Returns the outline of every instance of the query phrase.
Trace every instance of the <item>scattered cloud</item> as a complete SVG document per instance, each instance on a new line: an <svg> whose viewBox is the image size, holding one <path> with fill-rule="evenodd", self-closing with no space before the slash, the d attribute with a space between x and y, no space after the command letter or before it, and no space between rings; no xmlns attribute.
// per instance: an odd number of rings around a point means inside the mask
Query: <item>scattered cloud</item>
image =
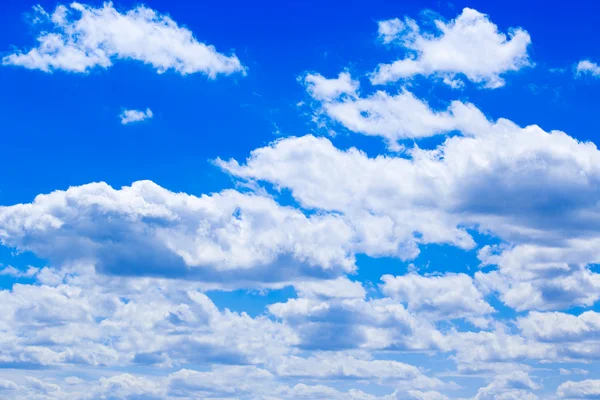
<svg viewBox="0 0 600 400"><path fill-rule="evenodd" d="M215 47L198 41L190 30L180 26L168 16L141 5L128 11L121 12L115 8L111 2L105 2L100 8L74 2L68 6L58 5L52 13L48 13L40 6L35 7L36 15L34 26L39 26L38 47L5 56L2 61L4 65L12 65L49 72L60 70L78 73L85 73L97 67L108 68L117 60L135 60L150 65L160 73L172 70L180 74L203 73L214 79L218 74L244 73L245 69L235 55L227 56L216 51Z"/></svg>
<svg viewBox="0 0 600 400"><path fill-rule="evenodd" d="M577 382L569 381L563 383L559 386L557 390L557 394L560 398L577 399L592 399L600 397L600 380L588 379L590 380L586 380Z"/></svg>
<svg viewBox="0 0 600 400"><path fill-rule="evenodd" d="M524 30L519 28L511 30L508 37L499 31L497 26L491 22L487 16L473 9L466 8L454 20L447 22L438 19L434 21L436 33L423 33L416 21L406 17L404 21L396 19L379 22L379 36L384 43L393 43L408 52L408 56L390 64L380 64L370 77L373 84L383 84L419 75L438 77L451 87L462 87L461 77L488 88L497 88L505 85L502 75L507 72L516 71L532 65L527 52L531 41L529 34Z"/></svg>
<svg viewBox="0 0 600 400"><path fill-rule="evenodd" d="M121 121L121 124L126 125L131 123L138 122L153 118L153 112L148 107L145 111L135 110L125 110L121 113L120 117Z"/></svg>
<svg viewBox="0 0 600 400"><path fill-rule="evenodd" d="M576 76L590 75L595 77L599 77L600 75L600 66L597 66L599 65L588 60L582 60L577 64L576 71Z"/></svg>

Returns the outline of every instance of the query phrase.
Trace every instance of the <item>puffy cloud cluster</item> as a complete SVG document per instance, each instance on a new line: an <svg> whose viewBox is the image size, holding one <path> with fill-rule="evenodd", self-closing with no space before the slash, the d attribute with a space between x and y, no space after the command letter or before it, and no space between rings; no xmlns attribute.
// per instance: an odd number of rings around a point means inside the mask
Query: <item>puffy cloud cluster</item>
<svg viewBox="0 0 600 400"><path fill-rule="evenodd" d="M520 127L508 120L489 121L473 106L457 106L469 115L461 130L463 134L447 138L435 149L412 148L405 156L382 155L372 158L357 149L339 150L327 139L310 136L282 139L267 147L254 150L245 163L217 160L218 165L240 179L268 182L279 188L286 188L303 207L342 213L365 235L361 250L370 255L384 255L411 258L418 254L418 244L447 243L466 249L472 248L475 243L465 227L493 234L510 244L503 248L486 247L480 250L479 256L483 265L495 265L499 269L488 273L478 272L476 278L484 293L499 293L506 304L516 309L563 308L572 305L592 305L598 297L599 277L587 265L600 261L597 242L600 238L599 211L597 203L600 187L600 152L592 142L580 142L560 131L547 132L536 126ZM421 117L416 112L411 118Z"/></svg>
<svg viewBox="0 0 600 400"><path fill-rule="evenodd" d="M600 397L600 380L591 380L586 380L577 382L569 381L562 383L557 390L557 393L560 398L577 399L592 399Z"/></svg>
<svg viewBox="0 0 600 400"><path fill-rule="evenodd" d="M427 316L433 320L466 318L476 323L487 324L483 316L495 311L484 299L482 294L474 284L472 278L465 274L448 274L441 276L424 277L413 273L401 276L385 275L381 278L383 282L382 287L383 293L408 305L408 310Z"/></svg>
<svg viewBox="0 0 600 400"><path fill-rule="evenodd" d="M309 74L305 77L304 82L310 95L320 102L320 113L351 131L371 136L380 136L386 139L392 149L398 149L397 142L402 140L411 138L415 139L437 135L468 128L469 124L485 118L471 105L458 102L454 102L445 110L434 110L426 103L407 90L402 90L396 94L390 94L384 91L378 91L365 97L360 97L358 93L359 82L352 79L348 73L341 73L338 78L328 79L318 74Z"/></svg>
<svg viewBox="0 0 600 400"><path fill-rule="evenodd" d="M220 74L228 74L245 71L236 55L226 56L216 51L214 47L198 41L190 30L180 26L168 16L141 5L124 13L118 11L111 2L107 2L98 8L74 2L70 6L58 5L50 15L40 6L36 7L35 25L51 25L49 30L41 29L37 39L39 46L24 52L17 52L3 58L3 64L20 66L30 69L37 69L47 72L58 70L80 73L84 73L96 67L109 68L115 60L126 59L139 61L150 65L160 73L171 70L181 74L203 73L213 78Z"/></svg>
<svg viewBox="0 0 600 400"><path fill-rule="evenodd" d="M139 110L128 109L123 111L120 116L121 124L125 125L136 122L139 122L144 120L153 118L153 113L148 107L145 111Z"/></svg>
<svg viewBox="0 0 600 400"><path fill-rule="evenodd" d="M149 181L139 181L118 191L103 183L90 184L39 196L31 203L0 208L0 239L4 245L15 247L22 251L31 251L60 265L83 261L93 263L98 270L111 274L180 277L227 283L256 281L261 283L291 281L300 276L331 276L355 270L354 259L350 253L353 230L343 219L334 215L316 215L308 217L298 210L278 205L273 199L260 195L229 190L220 193L198 197L181 193L173 193Z"/></svg>
<svg viewBox="0 0 600 400"><path fill-rule="evenodd" d="M215 368L209 371L201 371L182 369L163 378L133 375L128 373L123 373L97 379L85 381L75 377L66 378L61 384L50 383L48 379L40 379L28 376L23 379L24 383L17 383L11 380L0 380L0 392L5 400L21 399L30 400L82 400L105 399L134 400L140 399L151 400L165 400L211 398L232 398L245 400L256 399L268 399L291 400L301 399L356 400L397 400L403 398L404 394L398 391L384 396L371 395L356 389L344 391L320 384L298 384L291 386L277 382L274 376L266 370L252 366L240 367L231 366ZM431 397L439 393L431 391L423 392L415 390L407 394L411 398L437 399L442 397Z"/></svg>
<svg viewBox="0 0 600 400"><path fill-rule="evenodd" d="M194 284L167 280L132 278L110 278L90 274L90 268L81 267L61 276L62 283L46 283L39 285L15 284L11 290L0 291L4 311L0 319L0 365L5 367L52 366L74 364L94 366L154 365L163 367L199 363L245 364L262 362L268 358L286 354L298 338L289 328L263 317L252 318L245 314L219 310L206 295L198 291Z"/></svg>
<svg viewBox="0 0 600 400"><path fill-rule="evenodd" d="M382 42L396 44L406 51L407 56L390 64L380 64L372 75L370 80L375 84L382 84L417 75L432 76L440 78L447 84L453 87L463 86L462 76L475 83L481 84L488 88L497 88L506 84L502 76L506 72L515 71L531 65L527 51L531 40L529 34L522 29L512 29L508 37L499 31L497 26L490 21L487 16L473 9L466 8L453 21L434 20L436 33L422 32L416 21L406 17L404 21L396 19L379 22L379 34Z"/></svg>
<svg viewBox="0 0 600 400"><path fill-rule="evenodd" d="M594 77L599 77L600 75L600 66L597 64L588 60L582 60L577 64L576 69L576 75L579 76L586 75L590 75Z"/></svg>

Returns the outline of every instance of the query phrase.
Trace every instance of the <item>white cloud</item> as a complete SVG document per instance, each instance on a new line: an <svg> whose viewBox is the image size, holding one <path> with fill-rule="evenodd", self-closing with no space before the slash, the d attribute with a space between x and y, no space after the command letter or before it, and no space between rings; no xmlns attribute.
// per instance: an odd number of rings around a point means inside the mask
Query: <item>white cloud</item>
<svg viewBox="0 0 600 400"><path fill-rule="evenodd" d="M595 77L599 77L600 75L600 66L597 66L599 65L588 60L582 60L577 64L576 71L576 75L579 76L588 74L593 76Z"/></svg>
<svg viewBox="0 0 600 400"><path fill-rule="evenodd" d="M11 290L0 291L0 300L4 306L0 321L0 365L20 365L24 367L70 365L105 366L148 365L163 367L200 363L217 363L238 364L259 363L288 354L298 339L290 328L264 317L251 318L246 314L219 310L207 296L197 290L197 284L183 281L98 276L89 268L80 267L65 274L64 282L54 286L15 284Z"/></svg>
<svg viewBox="0 0 600 400"><path fill-rule="evenodd" d="M366 97L361 97L356 93L360 84L356 81L352 81L348 74L344 73L344 78L327 79L319 75L308 75L304 82L310 95L320 102L320 112L333 121L340 124L351 131L371 136L380 136L386 139L391 148L397 149L397 141L410 138L419 138L448 133L455 130L467 129L474 124L485 124L485 116L472 105L456 101L451 103L446 110L434 110L425 102L417 98L410 92L404 89L395 95L391 95L383 91L378 91ZM340 98L341 93L350 94Z"/></svg>
<svg viewBox="0 0 600 400"><path fill-rule="evenodd" d="M123 125L129 124L135 122L139 122L144 120L153 118L153 113L148 107L145 111L135 110L125 110L121 113L120 118Z"/></svg>
<svg viewBox="0 0 600 400"><path fill-rule="evenodd" d="M341 277L334 280L324 280L302 281L294 284L296 290L301 297L316 298L364 298L367 293L360 282L351 281L345 277Z"/></svg>
<svg viewBox="0 0 600 400"><path fill-rule="evenodd" d="M97 269L105 273L123 275L157 275L200 279L228 284L239 282L263 284L294 281L298 276L333 277L355 269L351 246L354 233L346 221L336 215L315 215L308 217L296 209L280 206L271 198L229 190L216 194L197 197L181 193L173 193L149 181L141 181L117 190L103 183L90 184L36 197L33 203L0 208L0 239L4 245L34 252L39 256L49 259L58 266L83 260L95 264Z"/></svg>
<svg viewBox="0 0 600 400"><path fill-rule="evenodd" d="M273 368L280 377L302 377L314 379L351 379L355 381L364 380L368 382L386 382L391 383L397 388L403 387L414 389L423 389L440 388L448 385L439 379L427 377L421 370L414 366L400 362L389 360L382 360L362 359L340 353L318 353L308 358L302 358L293 356L276 360Z"/></svg>
<svg viewBox="0 0 600 400"><path fill-rule="evenodd" d="M476 323L485 323L484 316L495 311L484 299L481 292L476 288L471 277L465 274L448 274L441 276L434 276L426 277L412 273L402 276L383 275L382 292L388 296L407 304L409 311L425 315L435 320L449 320L459 318L466 318Z"/></svg>
<svg viewBox="0 0 600 400"><path fill-rule="evenodd" d="M434 391L425 391L412 390L408 392L409 396L411 396L410 398L418 400L449 400L449 397L446 396L438 392Z"/></svg>
<svg viewBox="0 0 600 400"><path fill-rule="evenodd" d="M38 5L37 24L51 24L50 30L41 29L37 39L39 46L28 51L14 53L3 58L3 64L22 66L29 69L37 69L47 72L57 70L84 73L96 67L109 68L115 60L126 59L140 61L153 67L160 73L171 70L183 75L201 72L212 78L219 74L230 74L236 72L244 72L244 68L235 55L227 56L217 52L214 47L198 41L189 29L180 26L167 15L163 15L147 7L139 6L121 14L109 1L99 8L74 2L68 7L60 4L50 16Z"/></svg>
<svg viewBox="0 0 600 400"><path fill-rule="evenodd" d="M573 305L590 306L600 298L600 275L591 271L587 264L596 263L600 258L597 248L599 241L594 230L586 232L582 231L584 238L580 239L565 238L561 243L560 238L555 238L561 245L555 247L533 244L523 244L502 251L495 255L488 255L488 246L482 249L484 254L479 254L483 265L496 265L500 269L488 273L476 272L475 279L486 293L496 292L504 303L520 311L529 309L552 310L568 308ZM576 222L572 218L570 222L576 225L584 221ZM577 235L576 230L569 235ZM571 211L573 216L578 213ZM583 210L582 216L587 213ZM562 225L565 230L567 225Z"/></svg>
<svg viewBox="0 0 600 400"><path fill-rule="evenodd" d="M600 314L593 311L586 311L578 316L557 312L530 312L527 316L518 318L518 324L522 332L525 336L534 338L537 340L548 342L562 342L566 341L575 342L579 342L600 337Z"/></svg>
<svg viewBox="0 0 600 400"><path fill-rule="evenodd" d="M12 266L8 266L0 269L0 276L10 276L16 278L30 278L34 276L39 272L39 268L34 267L30 266L24 271L18 269Z"/></svg>
<svg viewBox="0 0 600 400"><path fill-rule="evenodd" d="M376 396L354 389L341 391L322 384L312 385L300 383L293 386L279 382L274 375L264 369L253 366L222 366L203 371L184 369L165 375L142 375L123 373L103 376L98 379L92 379L63 387L48 382L53 379L45 378L25 377L20 384L7 380L0 380L0 385L5 384L7 390L0 389L4 400L87 400L104 399L135 400L139 399L152 400L168 400L210 398L247 400L260 399L296 400L300 399L345 400L397 400L405 398L404 392L397 390L388 395ZM443 397L413 397L427 399L443 399ZM413 391L411 393L425 393Z"/></svg>
<svg viewBox="0 0 600 400"><path fill-rule="evenodd" d="M354 96L359 86L358 81L353 80L348 72L343 72L339 74L338 78L330 79L325 78L319 74L307 74L302 81L306 86L307 90L313 98L321 100L333 100L345 94L350 96Z"/></svg>
<svg viewBox="0 0 600 400"><path fill-rule="evenodd" d="M312 350L380 349L424 351L445 348L446 344L445 338L430 321L412 314L394 300L387 298L371 300L341 298L317 299L300 297L296 299L289 299L285 302L268 305L269 311L276 317L281 319L294 329L299 336L301 348Z"/></svg>
<svg viewBox="0 0 600 400"><path fill-rule="evenodd" d="M567 369L563 368L559 368L559 371L560 375L568 375L575 374L586 375L590 372L586 370L578 368Z"/></svg>
<svg viewBox="0 0 600 400"><path fill-rule="evenodd" d="M489 121L474 107L455 102L452 106L456 125L462 134L448 138L434 150L414 147L401 156L380 156L371 158L354 148L343 151L336 149L328 139L309 136L280 140L267 147L254 150L244 165L234 161L217 160L217 164L240 179L273 183L277 188L287 188L303 207L344 213L362 239L356 251L373 256L388 255L409 259L418 255L418 244L447 243L466 249L473 248L474 242L465 227L494 235L508 243L497 255L487 256L481 252L483 265L497 265L498 271L476 274L477 282L489 292L499 293L506 304L520 310L535 308L548 309L593 304L599 297L600 277L586 266L600 261L600 209L596 200L600 195L600 153L594 143L578 141L561 131L547 132L537 126L520 127L508 120ZM421 114L428 115L427 107Z"/></svg>
<svg viewBox="0 0 600 400"><path fill-rule="evenodd" d="M557 395L562 398L575 399L596 399L600 397L600 380L588 379L590 380L586 380L577 382L569 381L563 383L558 387L557 391Z"/></svg>
<svg viewBox="0 0 600 400"><path fill-rule="evenodd" d="M509 374L496 376L490 384L480 389L473 400L487 400L511 399L518 400L536 400L539 398L528 390L538 390L541 386L533 381L526 372L520 371L515 371Z"/></svg>
<svg viewBox="0 0 600 400"><path fill-rule="evenodd" d="M12 381L0 378L0 391L3 391L14 390L18 389L18 385Z"/></svg>
<svg viewBox="0 0 600 400"><path fill-rule="evenodd" d="M398 35L406 28L405 24L397 18L393 19L380 21L378 23L378 33L379 37L383 43L389 43L397 39Z"/></svg>
<svg viewBox="0 0 600 400"><path fill-rule="evenodd" d="M370 80L375 84L382 84L417 75L434 76L443 79L445 83L455 86L460 85L456 80L463 75L469 80L489 88L496 88L504 85L503 73L514 71L532 65L526 52L531 41L528 33L520 28L511 30L508 37L499 31L497 26L490 21L487 16L473 9L465 8L459 16L447 23L441 20L435 20L436 34L422 33L417 23L407 17L404 22L397 20L383 21L379 23L379 34L385 43L395 43L410 53L408 56L391 64L380 64L372 75Z"/></svg>
<svg viewBox="0 0 600 400"><path fill-rule="evenodd" d="M548 343L543 343L514 334L510 333L506 327L497 322L492 331L466 332L455 332L447 336L449 347L455 351L454 358L462 372L475 372L483 370L489 370L497 374L514 372L515 361L530 360L556 360L560 358L557 353L558 349ZM508 362L507 369L503 364Z"/></svg>

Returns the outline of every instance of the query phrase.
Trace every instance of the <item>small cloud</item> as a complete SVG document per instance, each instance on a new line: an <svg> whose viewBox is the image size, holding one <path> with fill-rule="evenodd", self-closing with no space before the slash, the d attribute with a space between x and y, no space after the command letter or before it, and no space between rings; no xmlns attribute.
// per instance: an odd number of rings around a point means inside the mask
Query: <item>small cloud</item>
<svg viewBox="0 0 600 400"><path fill-rule="evenodd" d="M560 375L570 375L571 373L571 371L567 369L561 368L559 369Z"/></svg>
<svg viewBox="0 0 600 400"><path fill-rule="evenodd" d="M80 378L75 376L72 376L65 378L65 382L70 385L75 385L80 384L84 382L85 381Z"/></svg>
<svg viewBox="0 0 600 400"><path fill-rule="evenodd" d="M590 75L596 77L600 77L600 66L597 64L588 60L583 60L578 63L576 70L576 76L579 77L583 75Z"/></svg>
<svg viewBox="0 0 600 400"><path fill-rule="evenodd" d="M34 276L38 273L39 269L31 266L25 271L20 270L10 265L0 269L0 276L11 276L15 278L30 278Z"/></svg>
<svg viewBox="0 0 600 400"><path fill-rule="evenodd" d="M152 110L148 108L144 111L136 110L124 110L120 116L121 120L121 124L125 125L130 123L139 122L147 119L151 119L153 116Z"/></svg>

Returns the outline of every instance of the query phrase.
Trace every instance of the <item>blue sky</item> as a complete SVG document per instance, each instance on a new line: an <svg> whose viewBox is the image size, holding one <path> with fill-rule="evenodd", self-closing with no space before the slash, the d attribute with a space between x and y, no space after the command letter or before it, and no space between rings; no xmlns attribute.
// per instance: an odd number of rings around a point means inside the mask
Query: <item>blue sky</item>
<svg viewBox="0 0 600 400"><path fill-rule="evenodd" d="M518 399L599 398L600 264L600 153L597 148L600 66L595 17L599 5L591 1L578 2L577 7L550 7L542 2L351 1L347 2L173 2L55 3L4 3L0 15L0 117L4 131L0 188L0 344L0 397L10 399Z"/></svg>

